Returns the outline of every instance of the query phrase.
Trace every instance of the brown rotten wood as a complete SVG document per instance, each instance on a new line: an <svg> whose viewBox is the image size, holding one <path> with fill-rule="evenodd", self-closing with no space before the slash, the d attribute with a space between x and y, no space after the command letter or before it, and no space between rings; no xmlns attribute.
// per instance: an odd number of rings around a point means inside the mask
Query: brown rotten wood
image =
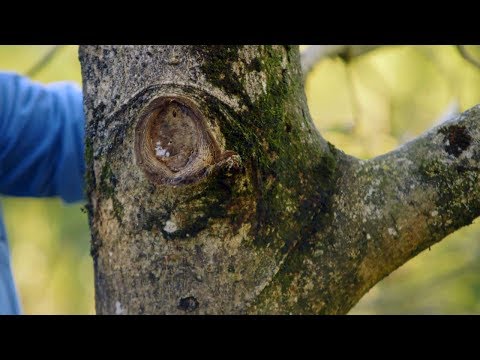
<svg viewBox="0 0 480 360"><path fill-rule="evenodd" d="M95 272L96 306L98 314L232 314L293 313L334 314L345 313L376 283L406 261L460 227L468 224L480 214L479 173L480 107L475 107L394 151L368 161L361 161L345 154L323 139L312 123L304 93L299 51L297 46L80 46L87 123L86 147L88 204Z"/></svg>

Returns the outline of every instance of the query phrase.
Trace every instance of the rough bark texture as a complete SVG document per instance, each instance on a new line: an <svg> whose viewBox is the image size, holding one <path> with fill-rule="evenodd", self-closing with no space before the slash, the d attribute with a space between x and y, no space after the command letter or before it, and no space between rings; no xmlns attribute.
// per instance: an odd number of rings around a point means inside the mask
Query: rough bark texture
<svg viewBox="0 0 480 360"><path fill-rule="evenodd" d="M376 283L410 258L456 229L471 222L480 212L478 181L480 154L478 150L480 109L475 108L396 151L369 161L360 161L344 154L323 139L311 121L304 93L298 46L80 46L87 119L87 182L95 277L97 314L164 314L345 313Z"/></svg>

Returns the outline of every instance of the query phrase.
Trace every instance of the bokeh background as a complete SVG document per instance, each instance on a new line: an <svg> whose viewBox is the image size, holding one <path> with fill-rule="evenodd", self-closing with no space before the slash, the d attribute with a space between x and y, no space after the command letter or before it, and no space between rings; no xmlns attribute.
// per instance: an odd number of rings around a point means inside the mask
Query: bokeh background
<svg viewBox="0 0 480 360"><path fill-rule="evenodd" d="M442 119L457 111L463 111L480 103L480 69L463 59L455 46L386 46L347 62L339 58L326 59L317 64L306 80L306 91L313 119L325 138L351 155L367 159L389 151L420 134ZM25 314L94 314L93 264L89 252L89 233L87 217L80 204L65 206L59 199L1 198L11 249L14 274ZM457 314L480 313L480 220L471 225L461 229L401 267L376 286L351 310L350 314ZM76 46L62 46L56 50L45 66L31 75L35 80L46 83L61 80L70 80L82 84ZM52 46L0 46L0 69L26 74L47 54L52 51ZM480 47L468 46L468 51L480 60Z"/></svg>

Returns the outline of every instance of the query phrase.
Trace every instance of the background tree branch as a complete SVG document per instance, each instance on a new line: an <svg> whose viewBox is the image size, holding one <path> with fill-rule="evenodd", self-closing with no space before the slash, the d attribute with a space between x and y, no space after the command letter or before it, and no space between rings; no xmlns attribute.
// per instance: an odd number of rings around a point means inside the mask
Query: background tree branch
<svg viewBox="0 0 480 360"><path fill-rule="evenodd" d="M463 58L471 64L480 69L480 61L475 58L469 53L464 45L457 45L456 47Z"/></svg>
<svg viewBox="0 0 480 360"><path fill-rule="evenodd" d="M310 45L301 55L301 67L305 78L308 74L318 62L328 57L340 56L345 59L350 59L364 54L380 47L382 45Z"/></svg>
<svg viewBox="0 0 480 360"><path fill-rule="evenodd" d="M25 75L29 77L33 77L38 74L41 70L47 66L58 52L63 46L61 45L58 45L54 46L45 53L30 69L26 71Z"/></svg>

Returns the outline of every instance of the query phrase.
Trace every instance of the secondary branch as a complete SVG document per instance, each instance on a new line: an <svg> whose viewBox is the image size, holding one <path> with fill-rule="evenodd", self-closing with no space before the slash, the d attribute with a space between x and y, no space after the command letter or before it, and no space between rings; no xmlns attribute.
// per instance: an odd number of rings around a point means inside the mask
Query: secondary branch
<svg viewBox="0 0 480 360"><path fill-rule="evenodd" d="M382 278L417 254L461 227L469 224L480 215L480 106L476 106L460 115L435 127L422 136L389 153L367 161L351 161L341 179L338 193L335 200L335 227L341 227L341 241L348 241L362 254L362 259L358 265L358 270L365 292Z"/></svg>

